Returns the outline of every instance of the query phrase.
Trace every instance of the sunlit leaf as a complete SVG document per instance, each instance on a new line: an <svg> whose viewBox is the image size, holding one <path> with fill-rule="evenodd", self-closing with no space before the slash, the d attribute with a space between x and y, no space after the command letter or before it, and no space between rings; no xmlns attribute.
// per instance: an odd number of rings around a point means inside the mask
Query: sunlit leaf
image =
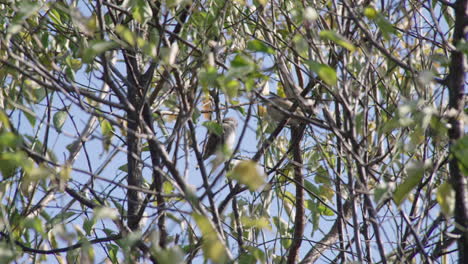
<svg viewBox="0 0 468 264"><path fill-rule="evenodd" d="M357 48L348 40L339 34L332 30L324 30L319 33L319 36L323 39L329 40L334 42L339 45L347 49L352 52Z"/></svg>
<svg viewBox="0 0 468 264"><path fill-rule="evenodd" d="M241 222L245 228L253 228L251 227L262 229L271 229L270 223L267 218L263 217L257 218L251 218L246 216L242 216L244 217L241 217Z"/></svg>
<svg viewBox="0 0 468 264"><path fill-rule="evenodd" d="M256 162L249 160L247 161L241 161L237 164L235 166L228 176L229 177L236 180L240 183L245 185L252 191L254 191L265 183L265 176L260 172Z"/></svg>
<svg viewBox="0 0 468 264"><path fill-rule="evenodd" d="M373 20L377 25L380 29L385 39L387 40L390 38L390 34L396 34L397 32L392 23L390 23L384 15L376 10L375 8L371 7L366 7L364 10L364 15L368 18Z"/></svg>
<svg viewBox="0 0 468 264"><path fill-rule="evenodd" d="M117 25L116 30L116 31L121 38L128 44L133 47L136 45L136 40L137 38L135 34L126 27L122 25Z"/></svg>
<svg viewBox="0 0 468 264"><path fill-rule="evenodd" d="M204 125L208 130L211 133L213 133L219 136L221 136L223 133L223 129L221 125L216 122L212 121L207 121L203 123L203 127Z"/></svg>
<svg viewBox="0 0 468 264"><path fill-rule="evenodd" d="M99 207L95 209L94 210L94 218L95 216L96 220L106 219L110 219L114 220L117 219L119 215L118 211L114 208L106 207Z"/></svg>
<svg viewBox="0 0 468 264"><path fill-rule="evenodd" d="M217 232L213 226L207 218L201 215L197 214L193 214L194 219L203 236L202 247L204 255L207 259L209 259L215 263L224 263L228 260L228 256L225 248L224 247L222 242L218 240Z"/></svg>
<svg viewBox="0 0 468 264"><path fill-rule="evenodd" d="M10 124L9 119L8 117L2 109L0 109L0 130L3 127L9 130L10 128Z"/></svg>
<svg viewBox="0 0 468 264"><path fill-rule="evenodd" d="M364 12L363 12L366 17L372 19L373 19L378 15L378 11L375 8L371 7L366 7L365 9L364 7Z"/></svg>
<svg viewBox="0 0 468 264"><path fill-rule="evenodd" d="M152 11L151 7L147 1L141 0L136 0L132 2L134 3L134 5L131 10L132 14L136 21L137 21L142 24L152 17Z"/></svg>
<svg viewBox="0 0 468 264"><path fill-rule="evenodd" d="M317 208L320 214L326 216L334 216L335 214L329 207L320 202L319 201Z"/></svg>
<svg viewBox="0 0 468 264"><path fill-rule="evenodd" d="M336 71L332 68L330 66L313 61L308 60L307 63L312 71L313 71L327 84L331 86L336 85L337 81L337 76Z"/></svg>
<svg viewBox="0 0 468 264"><path fill-rule="evenodd" d="M113 134L113 128L111 124L108 120L104 119L102 119L102 121L100 123L101 127L101 131L104 136L107 137L111 137Z"/></svg>
<svg viewBox="0 0 468 264"><path fill-rule="evenodd" d="M18 6L17 8L18 10L14 16L11 23L8 28L8 33L11 34L15 34L22 30L22 26L21 24L25 22L28 18L35 14L39 11L41 7L41 3L40 2L30 1L21 1Z"/></svg>
<svg viewBox="0 0 468 264"><path fill-rule="evenodd" d="M118 263L118 258L117 258L119 247L117 245L111 244L106 244L107 249L108 251L108 255L112 263Z"/></svg>
<svg viewBox="0 0 468 264"><path fill-rule="evenodd" d="M231 62L231 66L234 67L238 68L239 67L248 67L254 65L254 62L249 58L243 55L239 54L234 57L234 58Z"/></svg>
<svg viewBox="0 0 468 264"><path fill-rule="evenodd" d="M237 96L239 89L241 85L240 85L239 81L235 80L236 79L231 79L225 83L225 88L227 95L231 98L233 98Z"/></svg>
<svg viewBox="0 0 468 264"><path fill-rule="evenodd" d="M309 6L310 7L306 7L304 10L303 16L305 20L310 22L313 21L317 20L319 18L319 14L317 13L316 9L313 8Z"/></svg>

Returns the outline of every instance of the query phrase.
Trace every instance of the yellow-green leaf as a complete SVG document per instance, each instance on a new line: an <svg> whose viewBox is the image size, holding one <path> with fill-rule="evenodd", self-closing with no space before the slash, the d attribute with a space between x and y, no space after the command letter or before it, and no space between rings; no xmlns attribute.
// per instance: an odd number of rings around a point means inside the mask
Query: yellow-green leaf
<svg viewBox="0 0 468 264"><path fill-rule="evenodd" d="M244 216L242 216L241 219L241 221L244 227L247 228L253 228L251 227L263 229L266 228L270 230L271 230L271 227L269 222L267 218L263 217L257 218L252 218Z"/></svg>
<svg viewBox="0 0 468 264"><path fill-rule="evenodd" d="M0 109L0 128L4 127L9 130L10 128L9 118L8 117L3 110Z"/></svg>
<svg viewBox="0 0 468 264"><path fill-rule="evenodd" d="M113 128L109 121L104 119L103 119L100 124L101 126L101 130L102 134L107 138L110 138L113 134Z"/></svg>
<svg viewBox="0 0 468 264"><path fill-rule="evenodd" d="M132 47L136 45L136 42L137 38L135 34L126 27L122 25L117 25L116 30L117 34L126 42Z"/></svg>
<svg viewBox="0 0 468 264"><path fill-rule="evenodd" d="M228 177L236 180L240 183L245 185L252 191L254 191L265 183L265 178L263 174L259 172L259 167L258 169L257 163L251 160L241 161L235 166L231 172Z"/></svg>
<svg viewBox="0 0 468 264"><path fill-rule="evenodd" d="M440 185L437 190L436 198L441 208L441 210L444 214L445 216L449 217L453 216L453 214L455 207L455 192L452 187L449 183L445 182Z"/></svg>
<svg viewBox="0 0 468 264"><path fill-rule="evenodd" d="M364 10L364 14L367 18L372 19L374 19L376 17L378 13L376 9L372 7L366 7Z"/></svg>
<svg viewBox="0 0 468 264"><path fill-rule="evenodd" d="M313 61L309 60L311 61L307 61L307 63L310 67L310 69L316 73L325 83L331 86L335 85L337 82L337 76L336 71L332 68L330 66Z"/></svg>
<svg viewBox="0 0 468 264"><path fill-rule="evenodd" d="M354 45L348 40L344 37L334 31L330 30L324 30L319 33L319 36L323 39L332 41L341 46L347 49L352 52L356 49Z"/></svg>
<svg viewBox="0 0 468 264"><path fill-rule="evenodd" d="M193 214L194 219L201 232L203 237L202 248L205 258L209 259L215 263L224 263L228 260L228 256L225 248L224 247L222 242L218 240L217 232L214 228L210 221L204 216L197 214Z"/></svg>

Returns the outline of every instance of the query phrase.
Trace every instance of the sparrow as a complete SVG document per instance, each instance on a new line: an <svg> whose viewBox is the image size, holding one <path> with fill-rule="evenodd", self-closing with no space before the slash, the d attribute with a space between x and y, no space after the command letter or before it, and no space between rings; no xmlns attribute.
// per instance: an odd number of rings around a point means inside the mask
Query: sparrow
<svg viewBox="0 0 468 264"><path fill-rule="evenodd" d="M270 102L267 103L267 112L269 117L273 120L277 122L281 122L282 120L286 118L287 114L286 114L292 106L293 102L287 98L280 97L275 95L269 98ZM299 119L292 116L287 123L294 126L300 125L303 121ZM293 114L299 116L305 117L306 116L300 107L297 107Z"/></svg>
<svg viewBox="0 0 468 264"><path fill-rule="evenodd" d="M221 135L216 134L211 132L208 135L208 137L203 154L203 160L205 160L222 148L224 144L229 150L232 150L234 146L236 136L236 132L238 121L234 118L225 118L222 122L222 127L223 131Z"/></svg>

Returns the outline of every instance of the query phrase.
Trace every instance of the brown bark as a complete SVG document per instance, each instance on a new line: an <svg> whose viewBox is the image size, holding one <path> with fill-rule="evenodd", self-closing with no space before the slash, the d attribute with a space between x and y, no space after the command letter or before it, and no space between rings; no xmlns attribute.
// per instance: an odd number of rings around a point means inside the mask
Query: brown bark
<svg viewBox="0 0 468 264"><path fill-rule="evenodd" d="M467 70L466 67L466 57L462 51L456 50L452 50L451 57L450 72L448 76L447 83L449 91L449 102L450 116L449 123L452 125L449 131L450 145L451 151L456 141L464 137L464 130L463 113L465 105L465 78ZM462 173L459 167L458 160L453 156L449 162L451 182L456 194L455 213L456 229L460 235L458 241L459 263L468 263L468 177ZM464 40L467 41L468 29L468 0L459 0L454 4L455 12L455 26L453 39L453 43L455 47Z"/></svg>

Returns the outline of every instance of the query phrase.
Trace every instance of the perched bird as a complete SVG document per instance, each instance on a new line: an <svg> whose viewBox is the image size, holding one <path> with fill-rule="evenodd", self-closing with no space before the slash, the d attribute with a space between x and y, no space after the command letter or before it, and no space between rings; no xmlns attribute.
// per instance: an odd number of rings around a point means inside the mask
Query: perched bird
<svg viewBox="0 0 468 264"><path fill-rule="evenodd" d="M221 135L216 134L211 132L209 133L208 138L203 154L203 160L207 159L221 149L224 145L230 150L232 150L234 146L236 136L236 132L238 121L234 118L225 118L222 122L222 127L223 131Z"/></svg>
<svg viewBox="0 0 468 264"><path fill-rule="evenodd" d="M269 98L270 102L267 103L267 112L269 117L274 121L279 122L286 118L287 113L292 106L293 102L287 98L280 97L275 95ZM303 122L299 118L291 117L288 123L293 126L297 126ZM298 106L293 114L293 115L305 117L304 112Z"/></svg>

